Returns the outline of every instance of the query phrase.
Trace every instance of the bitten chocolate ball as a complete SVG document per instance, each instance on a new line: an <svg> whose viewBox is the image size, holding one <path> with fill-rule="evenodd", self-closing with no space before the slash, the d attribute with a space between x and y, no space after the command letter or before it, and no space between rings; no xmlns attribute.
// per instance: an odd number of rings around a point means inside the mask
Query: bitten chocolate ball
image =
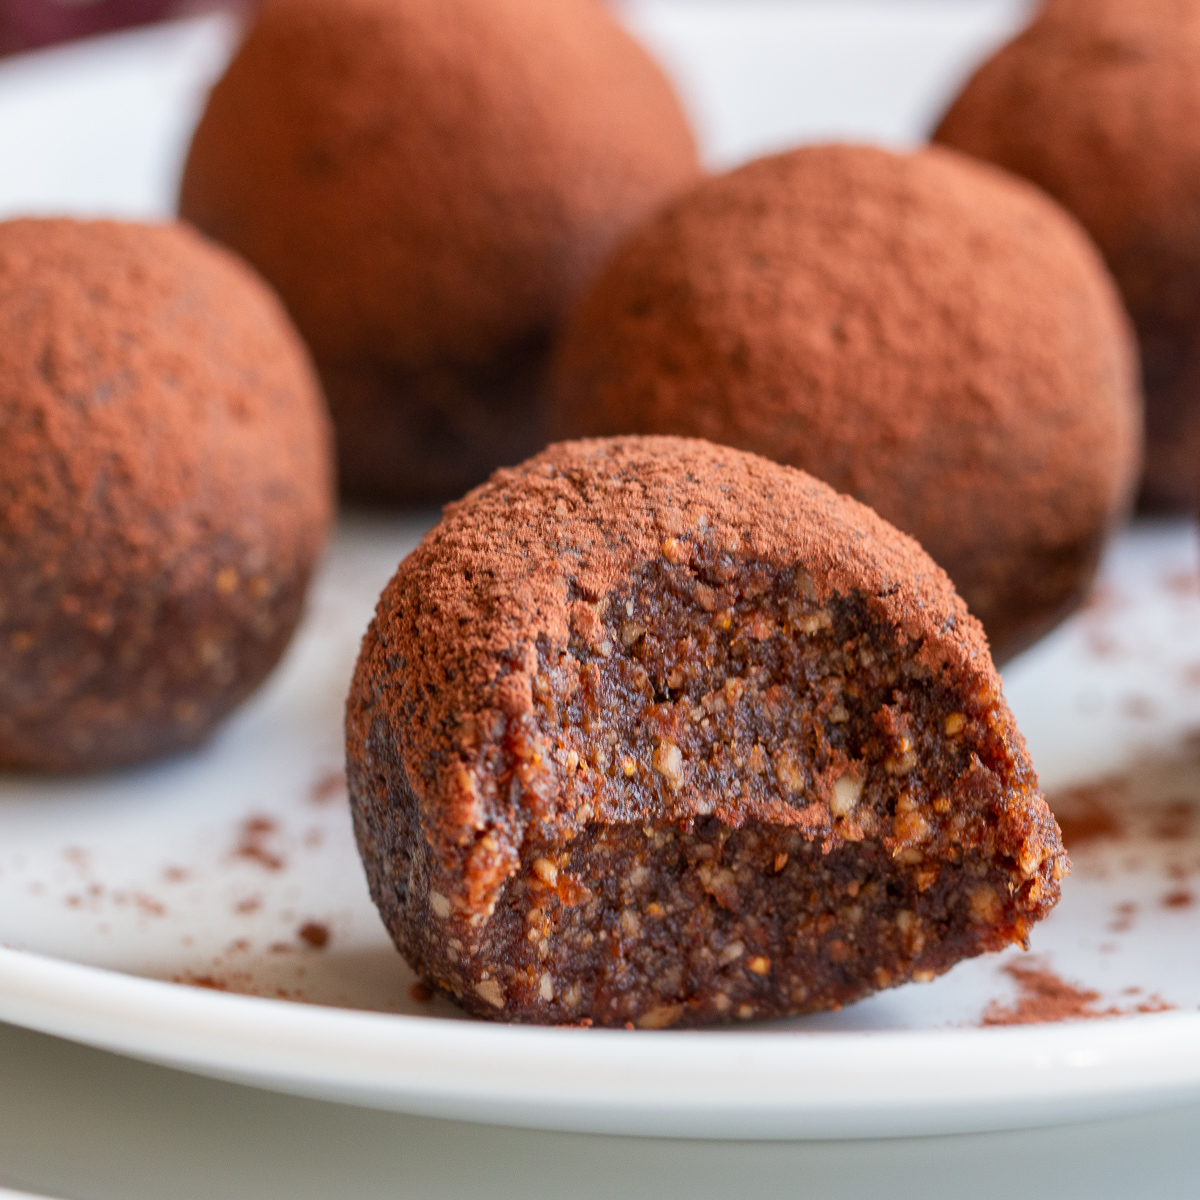
<svg viewBox="0 0 1200 1200"><path fill-rule="evenodd" d="M243 264L182 226L22 219L0 224L0 767L77 771L132 763L195 745L261 682L283 653L300 614L306 585L330 526L333 492L331 430L307 355L276 298Z"/></svg>
<svg viewBox="0 0 1200 1200"><path fill-rule="evenodd" d="M566 307L630 225L695 179L698 169L693 139L675 96L659 68L594 0L267 0L226 76L216 85L191 147L180 199L183 215L245 256L278 288L313 352L335 417L343 490L358 496L402 502L459 495L501 463L516 463L546 443L540 394L547 351Z"/></svg>
<svg viewBox="0 0 1200 1200"><path fill-rule="evenodd" d="M418 973L477 1015L515 1021L629 1024L652 1029L802 1013L838 1005L911 979L928 980L963 958L1020 941L1056 901L1067 860L976 621L926 553L868 509L799 471L698 440L637 437L559 444L454 503L385 589L363 645L348 704L348 779L355 826L373 897L396 943Z"/></svg>
<svg viewBox="0 0 1200 1200"><path fill-rule="evenodd" d="M1149 509L1183 510L1197 502L1200 465L1200 8L1188 0L1056 0L1024 32L980 68L941 122L934 138L1033 180L1074 213L1099 245L1119 285L1139 336L1146 398L1146 460L1140 500Z"/></svg>
<svg viewBox="0 0 1200 1200"><path fill-rule="evenodd" d="M988 633L996 659L1003 661L1051 627L1082 599L1106 535L1127 510L1139 462L1141 413L1132 338L1111 281L1093 247L1071 218L1029 185L945 149L900 155L866 147L820 145L768 158L706 182L643 227L623 245L568 321L555 371L560 434L668 433L704 436L802 468L871 506L918 541L944 567Z"/></svg>

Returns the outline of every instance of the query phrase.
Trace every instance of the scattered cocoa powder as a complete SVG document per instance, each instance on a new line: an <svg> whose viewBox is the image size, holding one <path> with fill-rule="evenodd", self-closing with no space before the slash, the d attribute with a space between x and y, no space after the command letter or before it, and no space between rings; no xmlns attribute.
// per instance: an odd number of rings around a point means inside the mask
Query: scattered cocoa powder
<svg viewBox="0 0 1200 1200"><path fill-rule="evenodd" d="M346 787L346 778L344 770L333 770L322 773L314 782L310 790L310 799L313 804L320 805L325 805L337 798L345 795Z"/></svg>
<svg viewBox="0 0 1200 1200"><path fill-rule="evenodd" d="M233 857L253 862L270 871L282 871L286 865L285 859L268 848L267 842L278 830L277 820L268 816L257 815L246 818L239 827L239 836L233 853Z"/></svg>
<svg viewBox="0 0 1200 1200"><path fill-rule="evenodd" d="M1163 805L1160 816L1154 827L1155 836L1162 840L1171 842L1187 840L1191 837L1196 815L1196 805L1183 799L1168 802Z"/></svg>
<svg viewBox="0 0 1200 1200"><path fill-rule="evenodd" d="M297 932L299 938L310 947L314 949L323 949L328 945L330 938L330 931L327 925L314 921L308 921L301 925Z"/></svg>
<svg viewBox="0 0 1200 1200"><path fill-rule="evenodd" d="M206 974L201 975L189 973L185 973L172 977L172 982L200 988L218 991L229 991L229 985L225 980Z"/></svg>
<svg viewBox="0 0 1200 1200"><path fill-rule="evenodd" d="M1105 803L1114 797L1113 786L1104 784L1087 784L1053 793L1049 800L1061 830L1064 842L1069 850L1073 850L1088 842L1103 838L1114 838L1120 835L1120 827L1112 811Z"/></svg>
<svg viewBox="0 0 1200 1200"><path fill-rule="evenodd" d="M1109 932L1120 933L1128 932L1133 928L1134 920L1138 910L1137 905L1132 902L1122 902L1115 906L1114 910L1116 915L1114 921L1109 924Z"/></svg>
<svg viewBox="0 0 1200 1200"><path fill-rule="evenodd" d="M1017 983L1018 997L1015 1005L1005 1005L993 1000L984 1013L980 1024L987 1026L1034 1024L1077 1019L1093 1019L1120 1015L1120 1010L1115 1008L1099 1010L1095 1006L1100 999L1099 991L1081 988L1062 979L1047 966L1037 960L1008 963L1001 969Z"/></svg>
<svg viewBox="0 0 1200 1200"><path fill-rule="evenodd" d="M166 907L157 899L144 893L138 892L133 895L134 904L144 913L151 916L160 917L166 914Z"/></svg>

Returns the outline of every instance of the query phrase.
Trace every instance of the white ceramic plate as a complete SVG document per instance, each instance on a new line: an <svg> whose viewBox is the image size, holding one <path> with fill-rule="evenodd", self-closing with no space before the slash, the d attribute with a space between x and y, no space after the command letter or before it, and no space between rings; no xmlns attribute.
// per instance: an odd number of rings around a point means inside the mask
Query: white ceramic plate
<svg viewBox="0 0 1200 1200"><path fill-rule="evenodd" d="M701 1137L858 1137L979 1130L1079 1119L1200 1099L1200 840L1200 762L1188 736L1200 726L1200 589L1193 528L1184 524L1139 527L1114 546L1095 604L1008 671L1005 686L1048 788L1110 775L1121 782L1059 801L1082 840L1059 908L1035 933L1032 960L1015 951L963 964L935 983L888 992L837 1013L735 1031L641 1033L504 1027L465 1020L447 1004L413 998L413 977L390 946L367 897L340 782L342 701L359 640L380 587L432 518L345 517L318 584L301 635L269 685L199 754L86 782L0 777L0 1018L149 1059L262 1086L413 1112L559 1129ZM700 5L688 22L681 2L637 5L630 17L673 65L700 112L710 158L721 162L790 136L841 131L899 141L915 135L978 47L1015 18L1013 5ZM142 33L0 66L0 161L29 168L0 172L0 211L63 209L153 215L168 210L181 148L203 84L227 52L229 28L210 20ZM875 108L819 107L865 63L875 78ZM718 50L732 41L767 64L741 110L733 84L743 60ZM1057 1008L1069 1021L1003 1026Z"/></svg>

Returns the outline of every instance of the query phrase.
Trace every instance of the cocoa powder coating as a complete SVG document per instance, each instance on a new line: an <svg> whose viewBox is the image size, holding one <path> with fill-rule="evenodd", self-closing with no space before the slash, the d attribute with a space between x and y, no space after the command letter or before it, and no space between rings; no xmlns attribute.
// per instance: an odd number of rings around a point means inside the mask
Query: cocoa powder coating
<svg viewBox="0 0 1200 1200"><path fill-rule="evenodd" d="M1098 243L1118 283L1139 337L1146 399L1146 461L1141 500L1148 508L1182 510L1195 504L1200 463L1200 9L1190 0L1057 0L1046 6L1029 28L982 65L947 112L934 136L937 141L997 164L1038 184L1072 212Z"/></svg>
<svg viewBox="0 0 1200 1200"><path fill-rule="evenodd" d="M516 469L502 470L447 511L386 587L361 650L347 709L347 776L356 831L373 896L395 941L415 969L474 1013L499 1019L670 1027L830 1008L911 978L929 979L963 957L1021 940L1054 903L1067 862L977 623L931 558L873 512L800 471L695 439L630 437L557 444Z"/></svg>
<svg viewBox="0 0 1200 1200"><path fill-rule="evenodd" d="M276 298L243 264L183 226L21 219L0 224L0 766L77 771L140 761L196 744L267 675L291 638L312 568L330 527L333 495L331 429L307 355Z"/></svg>
<svg viewBox="0 0 1200 1200"><path fill-rule="evenodd" d="M1103 265L1076 223L1031 187L944 149L900 155L867 147L820 145L767 158L704 183L639 230L617 253L569 319L554 371L560 428L570 434L665 433L695 435L747 449L811 472L908 532L944 567L987 631L996 659L1004 660L1042 634L1083 598L1106 535L1127 510L1139 459L1140 406L1128 325Z"/></svg>
<svg viewBox="0 0 1200 1200"><path fill-rule="evenodd" d="M404 501L457 496L499 464L516 462L545 443L540 397L544 360L563 311L629 226L692 181L698 173L695 142L663 73L596 0L268 0L229 69L214 89L190 150L182 188L181 213L251 261L279 290L316 358L337 425L342 487L357 496Z"/></svg>

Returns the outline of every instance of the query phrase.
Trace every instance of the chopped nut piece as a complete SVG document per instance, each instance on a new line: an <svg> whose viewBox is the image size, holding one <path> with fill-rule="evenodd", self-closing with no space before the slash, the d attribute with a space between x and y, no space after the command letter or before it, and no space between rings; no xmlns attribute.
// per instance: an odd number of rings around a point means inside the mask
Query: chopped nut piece
<svg viewBox="0 0 1200 1200"><path fill-rule="evenodd" d="M645 627L638 623L633 621L627 621L622 625L621 634L621 642L627 648L635 644L644 637L646 632Z"/></svg>
<svg viewBox="0 0 1200 1200"><path fill-rule="evenodd" d="M804 791L805 785L805 776L792 749L785 747L776 758L775 767L776 778L785 790L790 793L799 793Z"/></svg>
<svg viewBox="0 0 1200 1200"><path fill-rule="evenodd" d="M664 558L673 564L677 565L687 562L690 556L690 551L687 544L674 537L668 537L662 542L661 551Z"/></svg>
<svg viewBox="0 0 1200 1200"><path fill-rule="evenodd" d="M995 924L1003 914L1003 904L994 887L990 884L984 883L975 888L970 894L969 899L971 918L974 922L984 924Z"/></svg>
<svg viewBox="0 0 1200 1200"><path fill-rule="evenodd" d="M542 1000L549 1002L553 1000L555 992L552 978L549 972L544 972L541 976L539 982L539 994Z"/></svg>
<svg viewBox="0 0 1200 1200"><path fill-rule="evenodd" d="M431 911L439 918L444 919L449 917L451 907L448 899L446 896L435 891L431 891L429 895Z"/></svg>
<svg viewBox="0 0 1200 1200"><path fill-rule="evenodd" d="M840 777L834 782L830 804L831 813L836 817L844 817L849 815L855 808L862 794L864 785L862 781L848 774Z"/></svg>
<svg viewBox="0 0 1200 1200"><path fill-rule="evenodd" d="M924 841L931 834L931 828L925 816L918 810L898 814L893 823L893 836L902 843L911 843Z"/></svg>
<svg viewBox="0 0 1200 1200"><path fill-rule="evenodd" d="M936 973L928 969L915 969L912 973L911 977L914 982L921 983L932 983L936 977Z"/></svg>
<svg viewBox="0 0 1200 1200"><path fill-rule="evenodd" d="M832 626L832 617L828 609L820 609L800 617L796 622L796 627L800 632L810 635Z"/></svg>
<svg viewBox="0 0 1200 1200"><path fill-rule="evenodd" d="M642 1014L637 1020L636 1024L639 1028L647 1030L664 1029L674 1025L683 1016L684 1008L683 1004L673 1004L655 1007Z"/></svg>
<svg viewBox="0 0 1200 1200"><path fill-rule="evenodd" d="M506 1001L505 993L499 982L493 979L483 979L476 983L474 990L484 1001L496 1008L503 1008Z"/></svg>
<svg viewBox="0 0 1200 1200"><path fill-rule="evenodd" d="M671 742L665 740L658 743L653 753L652 760L652 765L655 770L664 777L672 790L679 790L683 782L683 763L682 754L678 746Z"/></svg>
<svg viewBox="0 0 1200 1200"><path fill-rule="evenodd" d="M759 955L749 959L746 965L748 970L759 976L764 976L770 973L771 965L771 961L768 957Z"/></svg>
<svg viewBox="0 0 1200 1200"><path fill-rule="evenodd" d="M787 852L783 852L776 855L773 862L774 871L777 874L783 870L789 860L789 856Z"/></svg>
<svg viewBox="0 0 1200 1200"><path fill-rule="evenodd" d="M552 888L558 882L558 868L554 862L544 857L538 857L531 865L531 870L539 880Z"/></svg>
<svg viewBox="0 0 1200 1200"><path fill-rule="evenodd" d="M744 955L745 948L744 943L739 940L728 943L720 953L720 961L725 962L730 962L735 961Z"/></svg>
<svg viewBox="0 0 1200 1200"><path fill-rule="evenodd" d="M634 759L628 756L624 756L621 760L621 767L623 774L627 777L632 777L636 771L636 763Z"/></svg>
<svg viewBox="0 0 1200 1200"><path fill-rule="evenodd" d="M955 712L946 717L944 723L944 731L946 735L953 736L961 732L967 723L964 714Z"/></svg>
<svg viewBox="0 0 1200 1200"><path fill-rule="evenodd" d="M221 594L228 595L235 591L238 585L238 573L232 568L226 567L217 572L215 579L216 590Z"/></svg>

